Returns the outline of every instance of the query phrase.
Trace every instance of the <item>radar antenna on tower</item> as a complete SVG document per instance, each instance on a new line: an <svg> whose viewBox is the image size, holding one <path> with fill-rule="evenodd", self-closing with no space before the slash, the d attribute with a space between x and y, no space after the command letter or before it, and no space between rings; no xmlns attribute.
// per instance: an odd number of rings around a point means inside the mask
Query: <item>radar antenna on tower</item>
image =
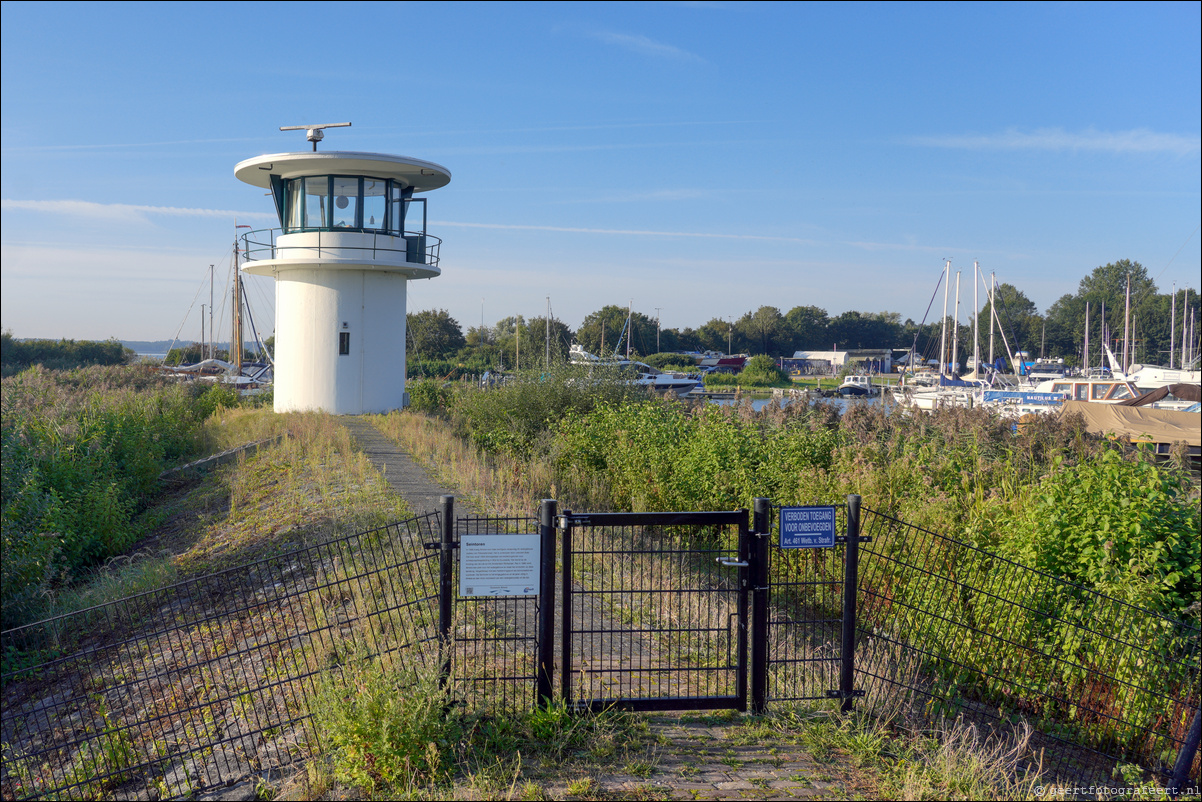
<svg viewBox="0 0 1202 802"><path fill-rule="evenodd" d="M307 131L307 140L313 143L313 151L317 152L317 143L323 139L324 135L322 129L334 127L349 127L353 124L349 122L341 122L343 123L318 124L287 126L283 126L279 128L280 131L303 130Z"/></svg>

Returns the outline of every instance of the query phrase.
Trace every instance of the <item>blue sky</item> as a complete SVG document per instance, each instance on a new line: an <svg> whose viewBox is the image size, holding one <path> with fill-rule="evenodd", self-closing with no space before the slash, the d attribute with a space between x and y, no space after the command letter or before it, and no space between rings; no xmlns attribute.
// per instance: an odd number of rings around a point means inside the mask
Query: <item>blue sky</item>
<svg viewBox="0 0 1202 802"><path fill-rule="evenodd" d="M301 132L278 132L281 125L352 120L353 128L329 131L322 148L398 153L440 163L452 172L452 184L429 195L431 233L443 238L441 278L411 283L409 309L445 308L465 326L543 313L549 294L555 315L574 328L602 304L628 304L677 328L740 315L761 305L818 305L830 313L891 311L921 320L946 257L969 278L973 261L1026 292L1042 311L1098 265L1126 257L1143 263L1161 287L1200 286L1202 7L1198 4L825 4L746 3L555 4L263 3L62 4L5 2L1 54L2 326L20 337L156 339L197 336L209 263L225 281L234 222L272 226L271 200L233 177L234 163L264 153L308 149ZM261 326L271 329L271 281L256 279L248 293Z"/></svg>

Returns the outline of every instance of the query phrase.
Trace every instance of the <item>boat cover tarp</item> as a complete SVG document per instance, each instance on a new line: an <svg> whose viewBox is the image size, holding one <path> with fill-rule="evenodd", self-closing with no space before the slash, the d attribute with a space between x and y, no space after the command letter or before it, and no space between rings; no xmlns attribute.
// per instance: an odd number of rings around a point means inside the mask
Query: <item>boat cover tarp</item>
<svg viewBox="0 0 1202 802"><path fill-rule="evenodd" d="M1181 441L1196 447L1202 446L1202 416L1196 413L1138 407L1123 407L1116 404L1105 404L1076 401L1068 401L1063 406L1061 415L1080 414L1085 420L1087 429L1092 432L1125 436L1132 440L1149 441L1157 443L1171 443Z"/></svg>
<svg viewBox="0 0 1202 802"><path fill-rule="evenodd" d="M957 378L949 377L945 374L940 376L940 386L949 387L979 387L983 384L978 381L967 381Z"/></svg>

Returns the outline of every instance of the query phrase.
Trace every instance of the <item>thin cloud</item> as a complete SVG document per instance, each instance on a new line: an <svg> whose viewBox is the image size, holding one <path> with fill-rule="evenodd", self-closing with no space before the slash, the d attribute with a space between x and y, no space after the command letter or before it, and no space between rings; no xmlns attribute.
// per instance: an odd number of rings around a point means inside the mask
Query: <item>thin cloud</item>
<svg viewBox="0 0 1202 802"><path fill-rule="evenodd" d="M910 143L922 146L976 150L1021 150L1076 151L1119 153L1169 153L1177 155L1188 155L1202 150L1202 138L1153 132L1147 129L1135 129L1128 131L1106 132L1091 129L1077 133L1057 128L1038 129L1029 133L1011 128L1001 133L977 135L954 135L911 138Z"/></svg>
<svg viewBox="0 0 1202 802"><path fill-rule="evenodd" d="M675 141L614 143L583 145L517 145L442 147L438 149L441 155L496 155L538 153L562 153L670 148L680 148L732 146L742 147L781 144L785 140L768 139L762 140Z"/></svg>
<svg viewBox="0 0 1202 802"><path fill-rule="evenodd" d="M624 34L611 31L598 30L585 32L589 37L606 44L613 45L638 54L651 57L678 61L705 62L702 57L681 48L654 40L640 34Z"/></svg>
<svg viewBox="0 0 1202 802"><path fill-rule="evenodd" d="M564 233L577 233L611 235L668 237L676 238L725 239L787 242L814 245L821 244L816 241L808 239L789 237L758 235L697 232L681 232L649 230L607 229L576 227L569 227L538 225L458 222L451 221L432 221L431 225L454 227L499 230L541 231Z"/></svg>
<svg viewBox="0 0 1202 802"><path fill-rule="evenodd" d="M789 243L818 247L842 246L868 251L894 251L947 254L953 253L1000 254L996 249L957 247L946 245L925 245L918 243L899 243L841 240L827 241L795 237L730 233L698 232L628 229L616 229L520 224L483 223L450 221L430 221L431 227L442 226L456 228L496 230L535 231L605 235L662 237L685 239L707 239L776 242ZM1023 258L1020 254L1010 258Z"/></svg>
<svg viewBox="0 0 1202 802"><path fill-rule="evenodd" d="M520 133L538 133L657 128L692 126L755 125L764 124L765 120L752 120L727 120L662 122L658 121L613 123L581 125L551 125L504 128L457 129L416 131L399 127L380 128L384 131L403 131L409 136L427 136L478 135L485 134L490 135Z"/></svg>
<svg viewBox="0 0 1202 802"><path fill-rule="evenodd" d="M698 189L665 189L639 193L632 193L620 195L607 195L599 197L563 201L559 203L574 204L603 203L654 202L672 202L711 199L718 195L714 190Z"/></svg>
<svg viewBox="0 0 1202 802"><path fill-rule="evenodd" d="M119 204L107 204L78 200L29 200L1 199L0 206L1 210L22 210L75 218L84 218L117 222L147 222L150 215L156 215L253 219L275 219L276 215L269 213L196 208Z"/></svg>
<svg viewBox="0 0 1202 802"><path fill-rule="evenodd" d="M0 148L3 152L32 151L60 151L93 150L153 147L199 144L243 142L261 142L263 138L244 138L222 138L179 140L132 143L92 143L53 145L7 146Z"/></svg>

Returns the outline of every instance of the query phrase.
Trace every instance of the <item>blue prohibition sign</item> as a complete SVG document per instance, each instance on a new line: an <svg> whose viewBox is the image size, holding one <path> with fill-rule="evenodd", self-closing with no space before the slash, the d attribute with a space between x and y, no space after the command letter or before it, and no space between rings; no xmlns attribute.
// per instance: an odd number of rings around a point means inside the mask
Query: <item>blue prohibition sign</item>
<svg viewBox="0 0 1202 802"><path fill-rule="evenodd" d="M836 520L836 506L813 506L811 507L782 507L780 511L780 548L785 549L816 548L826 548L835 546Z"/></svg>

